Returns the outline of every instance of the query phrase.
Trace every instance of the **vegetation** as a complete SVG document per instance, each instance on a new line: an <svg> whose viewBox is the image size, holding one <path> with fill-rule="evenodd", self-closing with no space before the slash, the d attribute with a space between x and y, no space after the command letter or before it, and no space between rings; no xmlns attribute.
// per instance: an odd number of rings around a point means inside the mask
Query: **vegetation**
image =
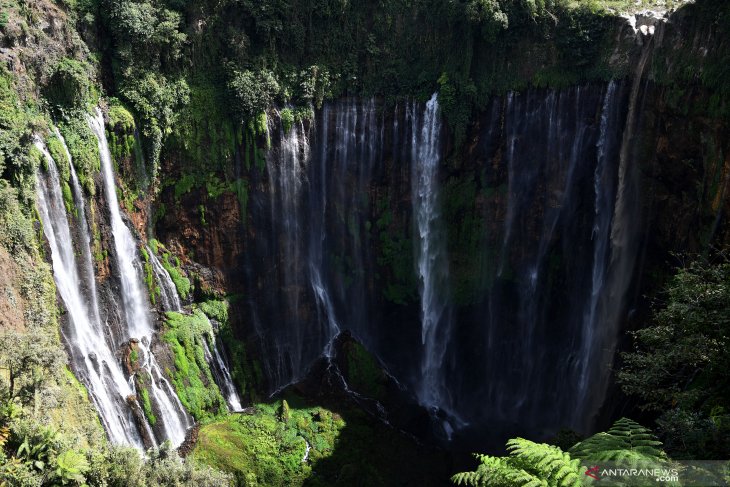
<svg viewBox="0 0 730 487"><path fill-rule="evenodd" d="M371 398L382 400L385 394L385 383L387 379L381 365L373 355L369 353L365 347L354 339L346 343L344 347L344 351L346 359L346 373L348 384L351 388L359 393Z"/></svg>
<svg viewBox="0 0 730 487"><path fill-rule="evenodd" d="M294 394L285 394L283 398L269 403L257 403L252 412L229 416L225 420L204 425L200 430L198 443L191 456L194 460L208 464L233 474L238 485L278 486L385 485L440 485L447 474L438 470L444 459L440 455L418 445L409 438L378 422L373 422L369 416L356 407L339 404L322 405L309 402ZM402 461L396 463L391 460L396 457Z"/></svg>
<svg viewBox="0 0 730 487"><path fill-rule="evenodd" d="M520 438L511 439L507 443L508 457L499 457L475 454L480 463L476 471L458 473L451 478L456 485L500 487L539 485L554 487L579 487L587 480L581 462L588 464L611 462L616 462L629 468L653 468L668 461L666 454L660 449L662 443L646 428L626 418L622 418L615 423L608 432L597 434L575 445L567 452L556 446L545 444L539 444Z"/></svg>
<svg viewBox="0 0 730 487"><path fill-rule="evenodd" d="M619 379L626 393L636 396L644 409L659 412L659 431L672 455L678 458L723 458L730 454L730 399L727 394L730 382L727 366L730 356L730 263L722 259L718 264L700 258L681 269L667 286L660 300L656 302L654 316L650 325L633 333L635 350L623 355L624 365L619 373Z"/></svg>
<svg viewBox="0 0 730 487"><path fill-rule="evenodd" d="M258 397L257 386L263 382L263 377L259 366L248 357L244 343L237 338L233 331L229 318L229 301L208 300L198 305L199 309L209 317L217 321L219 327L217 332L221 342L225 344L228 353L230 370L233 381L242 397L247 396L253 401Z"/></svg>
<svg viewBox="0 0 730 487"><path fill-rule="evenodd" d="M161 255L160 263L170 276L180 297L183 301L187 300L192 291L192 285L190 279L184 275L180 263L180 259L168 252L157 240L151 240L149 243L152 251L156 254ZM155 280L151 278L148 282L148 286ZM152 278L151 274L149 277Z"/></svg>
<svg viewBox="0 0 730 487"><path fill-rule="evenodd" d="M204 347L212 335L211 325L207 317L199 310L194 310L190 316L174 312L167 312L166 329L163 335L163 340L169 344L174 356L174 370L167 370L168 375L172 377L173 384L181 402L197 421L221 414L227 413L227 404L214 380L209 366L205 356Z"/></svg>
<svg viewBox="0 0 730 487"><path fill-rule="evenodd" d="M203 427L199 435L199 444L194 451L193 458L222 470L234 473L240 485L288 486L303 485L305 479L311 475L310 462L322 457L331 455L340 430L344 427L343 419L327 410L315 407L300 409L288 409L287 401L256 405L257 412L252 415L247 414L235 415L224 421Z"/></svg>

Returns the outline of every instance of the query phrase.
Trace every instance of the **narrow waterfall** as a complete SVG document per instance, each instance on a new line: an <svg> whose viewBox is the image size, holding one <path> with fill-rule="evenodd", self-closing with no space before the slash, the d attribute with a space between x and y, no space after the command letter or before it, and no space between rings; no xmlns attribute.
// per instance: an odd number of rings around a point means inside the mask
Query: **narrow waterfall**
<svg viewBox="0 0 730 487"><path fill-rule="evenodd" d="M447 307L449 274L445 235L441 219L439 183L439 165L441 161L441 123L437 96L435 93L427 103L423 115L419 114L415 103L411 109L412 136L411 149L411 180L413 211L415 224L415 251L416 273L419 280L422 331L421 338L423 349L421 386L418 392L419 400L428 407L440 408L445 406L445 386L442 373L444 356L448 343L451 321Z"/></svg>
<svg viewBox="0 0 730 487"><path fill-rule="evenodd" d="M98 108L95 117L89 117L89 125L96 136L98 140L106 198L109 207L111 224L127 328L130 338L138 339L143 352L145 369L151 378L150 396L161 411L161 420L165 433L165 438L170 440L174 446L181 444L192 421L184 409L173 389L162 373L150 349L154 332L149 314L149 301L143 290L142 279L138 267L139 262L136 242L127 226L123 222L119 208L110 152L106 138L102 113Z"/></svg>
<svg viewBox="0 0 730 487"><path fill-rule="evenodd" d="M636 261L639 251L642 225L640 177L639 164L635 157L638 144L635 138L641 112L641 104L646 85L645 70L656 46L661 44L664 31L664 21L659 21L655 28L648 29L645 35L640 29L636 34L642 45L642 50L636 66L628 97L628 107L618 155L618 180L613 215L610 232L610 256L603 294L597 304L595 334L591 351L595 356L594 363L611 364L615 354L617 338L622 319L627 313L627 296L634 278ZM593 368L590 378L594 396L587 399L583 409L584 416L596 410L602 401L610 379L610 370L605 366Z"/></svg>
<svg viewBox="0 0 730 487"><path fill-rule="evenodd" d="M243 410L241 401L233 381L227 361L220 351L222 345L218 341L214 332L210 337L212 351L206 341L203 342L206 361L210 367L216 382L227 401L230 410L236 412ZM175 285L166 269L162 265L152 249L147 246L146 250L156 281L159 285L163 308L166 311L183 312L183 308ZM217 327L211 325L211 329L215 331Z"/></svg>
<svg viewBox="0 0 730 487"><path fill-rule="evenodd" d="M312 199L311 226L308 257L308 269L311 286L317 301L318 322L327 323L326 335L330 336L324 352L326 356L330 357L332 352L331 347L332 340L340 331L340 325L338 324L334 304L323 276L324 268L326 233L327 197L328 188L326 175L327 165L326 167L328 148L327 137L329 126L330 106L326 104L323 108L322 123L322 133L325 134L324 139L320 144L319 167L310 178L309 182L312 189L310 198Z"/></svg>
<svg viewBox="0 0 730 487"><path fill-rule="evenodd" d="M169 311L181 312L183 308L178 294L175 285L166 269L162 265L157 257L151 248L147 247L146 250L155 279L159 286L163 309Z"/></svg>
<svg viewBox="0 0 730 487"><path fill-rule="evenodd" d="M601 346L596 337L601 335L598 331L601 325L598 320L598 305L604 290L608 260L610 252L610 233L614 202L615 174L610 169L610 162L615 159L616 145L612 138L612 134L617 134L620 123L617 111L612 108L616 106L619 87L618 82L612 81L608 85L601 112L600 131L597 145L598 153L594 176L594 191L595 195L594 212L594 221L592 233L593 247L593 261L591 271L591 292L583 319L583 330L582 334L579 366L579 377L577 385L578 397L576 404L576 415L580 414L585 405L590 386L589 374L591 362L590 357L595 355L596 348Z"/></svg>
<svg viewBox="0 0 730 487"><path fill-rule="evenodd" d="M243 410L241 400L234 383L228 366L228 362L222 355L220 351L221 345L218 341L215 333L218 324L211 320L211 330L214 332L209 336L210 346L205 338L203 341L204 353L206 361L209 365L216 383L219 387L222 394L226 400L230 411L235 412L239 412Z"/></svg>
<svg viewBox="0 0 730 487"><path fill-rule="evenodd" d="M54 278L60 296L68 312L68 326L63 333L69 345L75 372L86 385L111 441L118 444L127 444L142 448L142 441L137 431L131 412L127 406L126 399L134 394L108 344L99 316L94 275L89 246L85 206L72 161L69 159L75 204L79 212L79 225L83 239L79 242L81 262L76 259L72 236L61 190L61 183L55 162L40 140L34 144L42 152L48 167L45 175L37 177L38 210L43 224L43 229L51 250ZM81 286L84 280L90 289L88 299ZM79 274L79 268L87 270L83 276Z"/></svg>

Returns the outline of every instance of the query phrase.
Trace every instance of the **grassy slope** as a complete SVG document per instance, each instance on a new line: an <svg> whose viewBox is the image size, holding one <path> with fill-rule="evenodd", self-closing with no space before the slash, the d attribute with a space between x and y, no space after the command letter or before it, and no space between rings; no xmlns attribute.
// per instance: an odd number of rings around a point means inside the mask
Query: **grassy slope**
<svg viewBox="0 0 730 487"><path fill-rule="evenodd" d="M441 485L448 476L446 458L441 454L426 450L407 437L383 425L361 411L350 406L334 405L320 406L288 393L286 400L288 407L284 407L281 400L266 404L256 404L254 414L233 415L223 420L205 425L201 428L193 456L196 460L234 474L239 483L247 485L285 486L378 485ZM308 443L311 448L307 457L307 461L303 461Z"/></svg>

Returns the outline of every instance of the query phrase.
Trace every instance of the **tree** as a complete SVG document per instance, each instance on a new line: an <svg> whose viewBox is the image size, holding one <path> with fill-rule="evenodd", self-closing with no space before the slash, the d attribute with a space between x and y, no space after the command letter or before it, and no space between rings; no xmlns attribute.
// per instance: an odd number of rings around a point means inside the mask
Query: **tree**
<svg viewBox="0 0 730 487"><path fill-rule="evenodd" d="M228 85L228 87L235 101L235 110L242 120L251 120L272 105L275 98L279 93L280 89L279 85L273 73L267 70L260 70L256 71L246 70L244 71L234 71Z"/></svg>
<svg viewBox="0 0 730 487"><path fill-rule="evenodd" d="M633 333L635 347L633 351L623 354L624 364L617 376L625 392L641 399L641 408L662 413L658 422L662 436L668 444L672 453L677 452L681 456L713 458L730 454L730 388L730 371L727 366L730 361L730 263L713 264L701 259L680 270L667 286L663 294L665 302L656 302L652 324Z"/></svg>
<svg viewBox="0 0 730 487"><path fill-rule="evenodd" d="M64 354L60 348L47 333L22 333L15 331L6 331L0 335L0 350L4 350L0 357L0 369L7 370L7 397L12 400L18 398L25 402L35 396L35 392L58 370L64 366L65 360Z"/></svg>

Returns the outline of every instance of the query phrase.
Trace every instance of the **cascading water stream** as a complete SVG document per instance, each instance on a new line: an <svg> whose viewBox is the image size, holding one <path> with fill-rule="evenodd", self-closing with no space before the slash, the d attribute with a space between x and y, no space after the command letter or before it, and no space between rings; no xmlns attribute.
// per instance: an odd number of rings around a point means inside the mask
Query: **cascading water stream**
<svg viewBox="0 0 730 487"><path fill-rule="evenodd" d="M451 321L447 307L449 269L441 216L438 172L441 159L440 147L441 125L437 95L435 93L427 103L422 116L417 115L417 105L411 107L412 136L411 147L411 182L415 231L415 260L421 301L422 339L423 350L421 386L418 395L421 402L431 408L443 408L447 407L441 370L450 332Z"/></svg>
<svg viewBox="0 0 730 487"><path fill-rule="evenodd" d="M228 364L219 350L220 346L214 332L210 337L213 346L211 351L207 341L203 341L205 358L211 369L216 382L227 401L230 411L238 412L243 410L240 399L233 381ZM183 308L175 285L166 269L162 265L152 250L148 246L146 250L156 281L159 286L163 307L166 311L183 312ZM211 325L211 331L215 328Z"/></svg>
<svg viewBox="0 0 730 487"><path fill-rule="evenodd" d="M161 411L161 421L167 438L175 447L183 442L187 429L192 422L169 383L164 377L150 349L154 332L152 328L148 307L149 301L143 291L142 280L137 268L138 254L136 242L129 229L124 223L120 213L110 153L105 133L102 112L97 108L96 117L89 117L89 126L97 137L100 154L105 193L110 213L110 220L120 278L125 319L130 338L137 338L144 357L144 367L151 377L150 395Z"/></svg>
<svg viewBox="0 0 730 487"><path fill-rule="evenodd" d="M36 141L36 146L44 156L48 167L46 177L37 177L38 195L38 208L47 240L51 249L54 277L58 291L69 314L69 329L65 335L69 343L75 371L86 385L111 441L118 444L127 444L142 448L142 442L129 409L126 404L126 398L135 394L126 381L119 365L107 342L100 322L98 308L89 310L89 302L93 309L96 305L95 286L93 273L85 276L92 296L87 300L81 287L84 280L78 273L78 268L91 269L92 265L86 232L85 207L71 159L69 159L72 182L82 230L81 254L83 261L80 267L75 255L72 236L61 190L61 183L55 162L41 141Z"/></svg>
<svg viewBox="0 0 730 487"><path fill-rule="evenodd" d="M607 262L610 250L610 233L614 196L612 190L615 186L613 175L607 166L614 156L614 148L611 142L611 134L616 132L617 120L615 106L619 84L612 80L608 85L601 113L600 132L597 144L598 153L594 177L594 191L595 195L594 222L592 234L593 246L593 263L591 273L591 292L584 318L579 367L580 367L577 395L578 399L577 404L584 404L589 388L589 358L595 345L594 340L595 331L599 325L596 321L599 301L603 292L605 283Z"/></svg>
<svg viewBox="0 0 730 487"><path fill-rule="evenodd" d="M601 295L592 313L595 321L587 347L594 363L607 364L612 362L615 352L618 333L622 318L625 314L627 297L634 275L634 269L639 251L641 216L637 211L640 206L640 175L634 155L638 144L634 139L639 120L639 109L645 70L657 45L661 44L665 24L660 20L657 25L647 29L645 34L641 29L635 33L642 44L641 53L637 62L629 93L628 108L619 152L617 189L610 231L610 257ZM586 422L592 420L589 416L602 402L608 385L610 374L606 367L595 367L591 370L584 370L581 381L589 381L594 397L586 397L577 413L587 418Z"/></svg>
<svg viewBox="0 0 730 487"><path fill-rule="evenodd" d="M170 311L181 312L183 308L182 304L174 283L169 274L163 266L153 251L148 246L146 250L152 270L159 287L163 308L166 311Z"/></svg>
<svg viewBox="0 0 730 487"><path fill-rule="evenodd" d="M283 385L298 377L308 365L303 357L305 335L300 323L299 308L304 279L302 275L300 261L302 254L301 243L303 236L301 214L301 199L304 181L304 172L309 156L309 145L302 123L296 123L287 130L283 127L279 127L278 132L279 153L266 153L266 169L271 182L270 195L272 222L280 236L271 242L277 247L273 253L282 257L276 265L282 267L278 271L283 281L282 291L288 309L296 310L291 317L293 323L286 329L287 341L276 341L277 352L276 363L272 368L277 378L277 384Z"/></svg>
<svg viewBox="0 0 730 487"><path fill-rule="evenodd" d="M227 402L230 411L235 412L239 412L243 410L240 397L235 386L226 360L220 352L220 344L217 343L217 339L214 332L216 327L213 326L213 322L209 321L211 326L210 342L211 340L212 350L204 336L203 343L204 355L207 363L210 365L215 381Z"/></svg>

